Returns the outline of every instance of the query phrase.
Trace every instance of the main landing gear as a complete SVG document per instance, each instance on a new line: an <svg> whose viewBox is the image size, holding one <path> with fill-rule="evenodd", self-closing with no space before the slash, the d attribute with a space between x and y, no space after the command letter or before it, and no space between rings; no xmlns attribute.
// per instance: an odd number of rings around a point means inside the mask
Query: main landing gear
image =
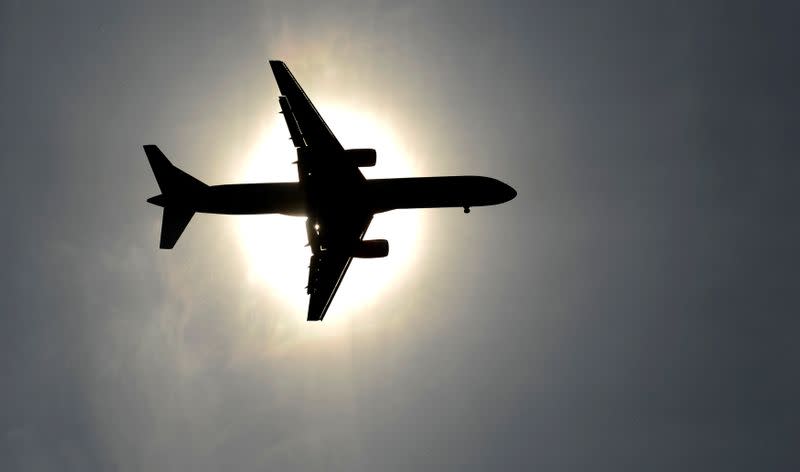
<svg viewBox="0 0 800 472"><path fill-rule="evenodd" d="M466 206L463 209L464 213L467 214L471 212L470 207Z"/></svg>

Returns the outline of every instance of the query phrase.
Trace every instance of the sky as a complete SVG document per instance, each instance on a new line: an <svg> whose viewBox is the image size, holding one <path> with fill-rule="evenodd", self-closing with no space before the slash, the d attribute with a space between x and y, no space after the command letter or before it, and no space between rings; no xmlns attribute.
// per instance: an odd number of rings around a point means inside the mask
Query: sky
<svg viewBox="0 0 800 472"><path fill-rule="evenodd" d="M0 470L522 470L799 470L800 372L799 207L797 5L791 2L389 2L371 1L203 2L5 2L0 3L1 168L0 371ZM416 176L470 174L493 176L516 187L516 200L466 215L459 209L421 210L413 258L377 296L346 312L332 308L323 323L306 323L304 310L289 307L254 272L235 217L197 215L173 251L158 250L159 210L144 201L158 191L141 146L157 143L175 163L209 184L236 182L278 115L277 90L266 60L284 59L321 111L341 105L376 118L399 144ZM354 261L352 270L368 271L393 262ZM289 145L269 157L290 165L294 157ZM352 146L371 147L368 135Z"/></svg>

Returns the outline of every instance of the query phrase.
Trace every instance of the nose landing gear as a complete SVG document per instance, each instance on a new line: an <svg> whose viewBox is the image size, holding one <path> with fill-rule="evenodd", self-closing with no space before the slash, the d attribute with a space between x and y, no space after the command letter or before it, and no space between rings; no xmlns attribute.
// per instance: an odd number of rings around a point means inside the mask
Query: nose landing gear
<svg viewBox="0 0 800 472"><path fill-rule="evenodd" d="M470 207L466 206L463 209L464 213L467 214L471 212Z"/></svg>

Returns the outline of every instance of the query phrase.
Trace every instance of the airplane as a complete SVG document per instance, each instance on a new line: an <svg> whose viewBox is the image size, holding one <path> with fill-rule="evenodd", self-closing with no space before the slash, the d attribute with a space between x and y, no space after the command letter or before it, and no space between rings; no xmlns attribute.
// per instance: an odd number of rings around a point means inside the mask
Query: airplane
<svg viewBox="0 0 800 472"><path fill-rule="evenodd" d="M375 166L377 158L376 149L344 149L283 61L270 59L269 63L281 94L277 99L297 155L298 182L235 184L209 186L173 165L157 146L150 144L143 147L162 194L147 199L149 203L163 208L159 248L169 249L173 247L196 212L218 214L241 215L274 213L293 216L305 216L308 245L311 249L307 290L309 300L307 321L322 321L329 308L353 258L380 258L388 256L389 242L383 239L363 240L373 215L397 209L455 207L469 213L471 207L501 204L515 198L516 192L511 186L492 178L480 176L455 176L381 179L366 179L358 168Z"/></svg>

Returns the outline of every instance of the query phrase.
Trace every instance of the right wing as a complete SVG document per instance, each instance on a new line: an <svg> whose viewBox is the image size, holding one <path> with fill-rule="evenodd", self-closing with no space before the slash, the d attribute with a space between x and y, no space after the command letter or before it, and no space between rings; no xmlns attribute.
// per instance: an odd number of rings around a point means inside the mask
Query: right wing
<svg viewBox="0 0 800 472"><path fill-rule="evenodd" d="M321 321L324 317L352 260L346 253L329 251L311 256L309 268L309 279L308 292L310 296L307 317L307 321Z"/></svg>
<svg viewBox="0 0 800 472"><path fill-rule="evenodd" d="M346 223L338 222L338 225L322 225L314 233L324 242L324 246L313 254L310 260L308 285L307 290L310 297L307 321L322 321L341 283L352 260L352 249L363 237L372 219L372 215L366 215L361 218L355 218Z"/></svg>

